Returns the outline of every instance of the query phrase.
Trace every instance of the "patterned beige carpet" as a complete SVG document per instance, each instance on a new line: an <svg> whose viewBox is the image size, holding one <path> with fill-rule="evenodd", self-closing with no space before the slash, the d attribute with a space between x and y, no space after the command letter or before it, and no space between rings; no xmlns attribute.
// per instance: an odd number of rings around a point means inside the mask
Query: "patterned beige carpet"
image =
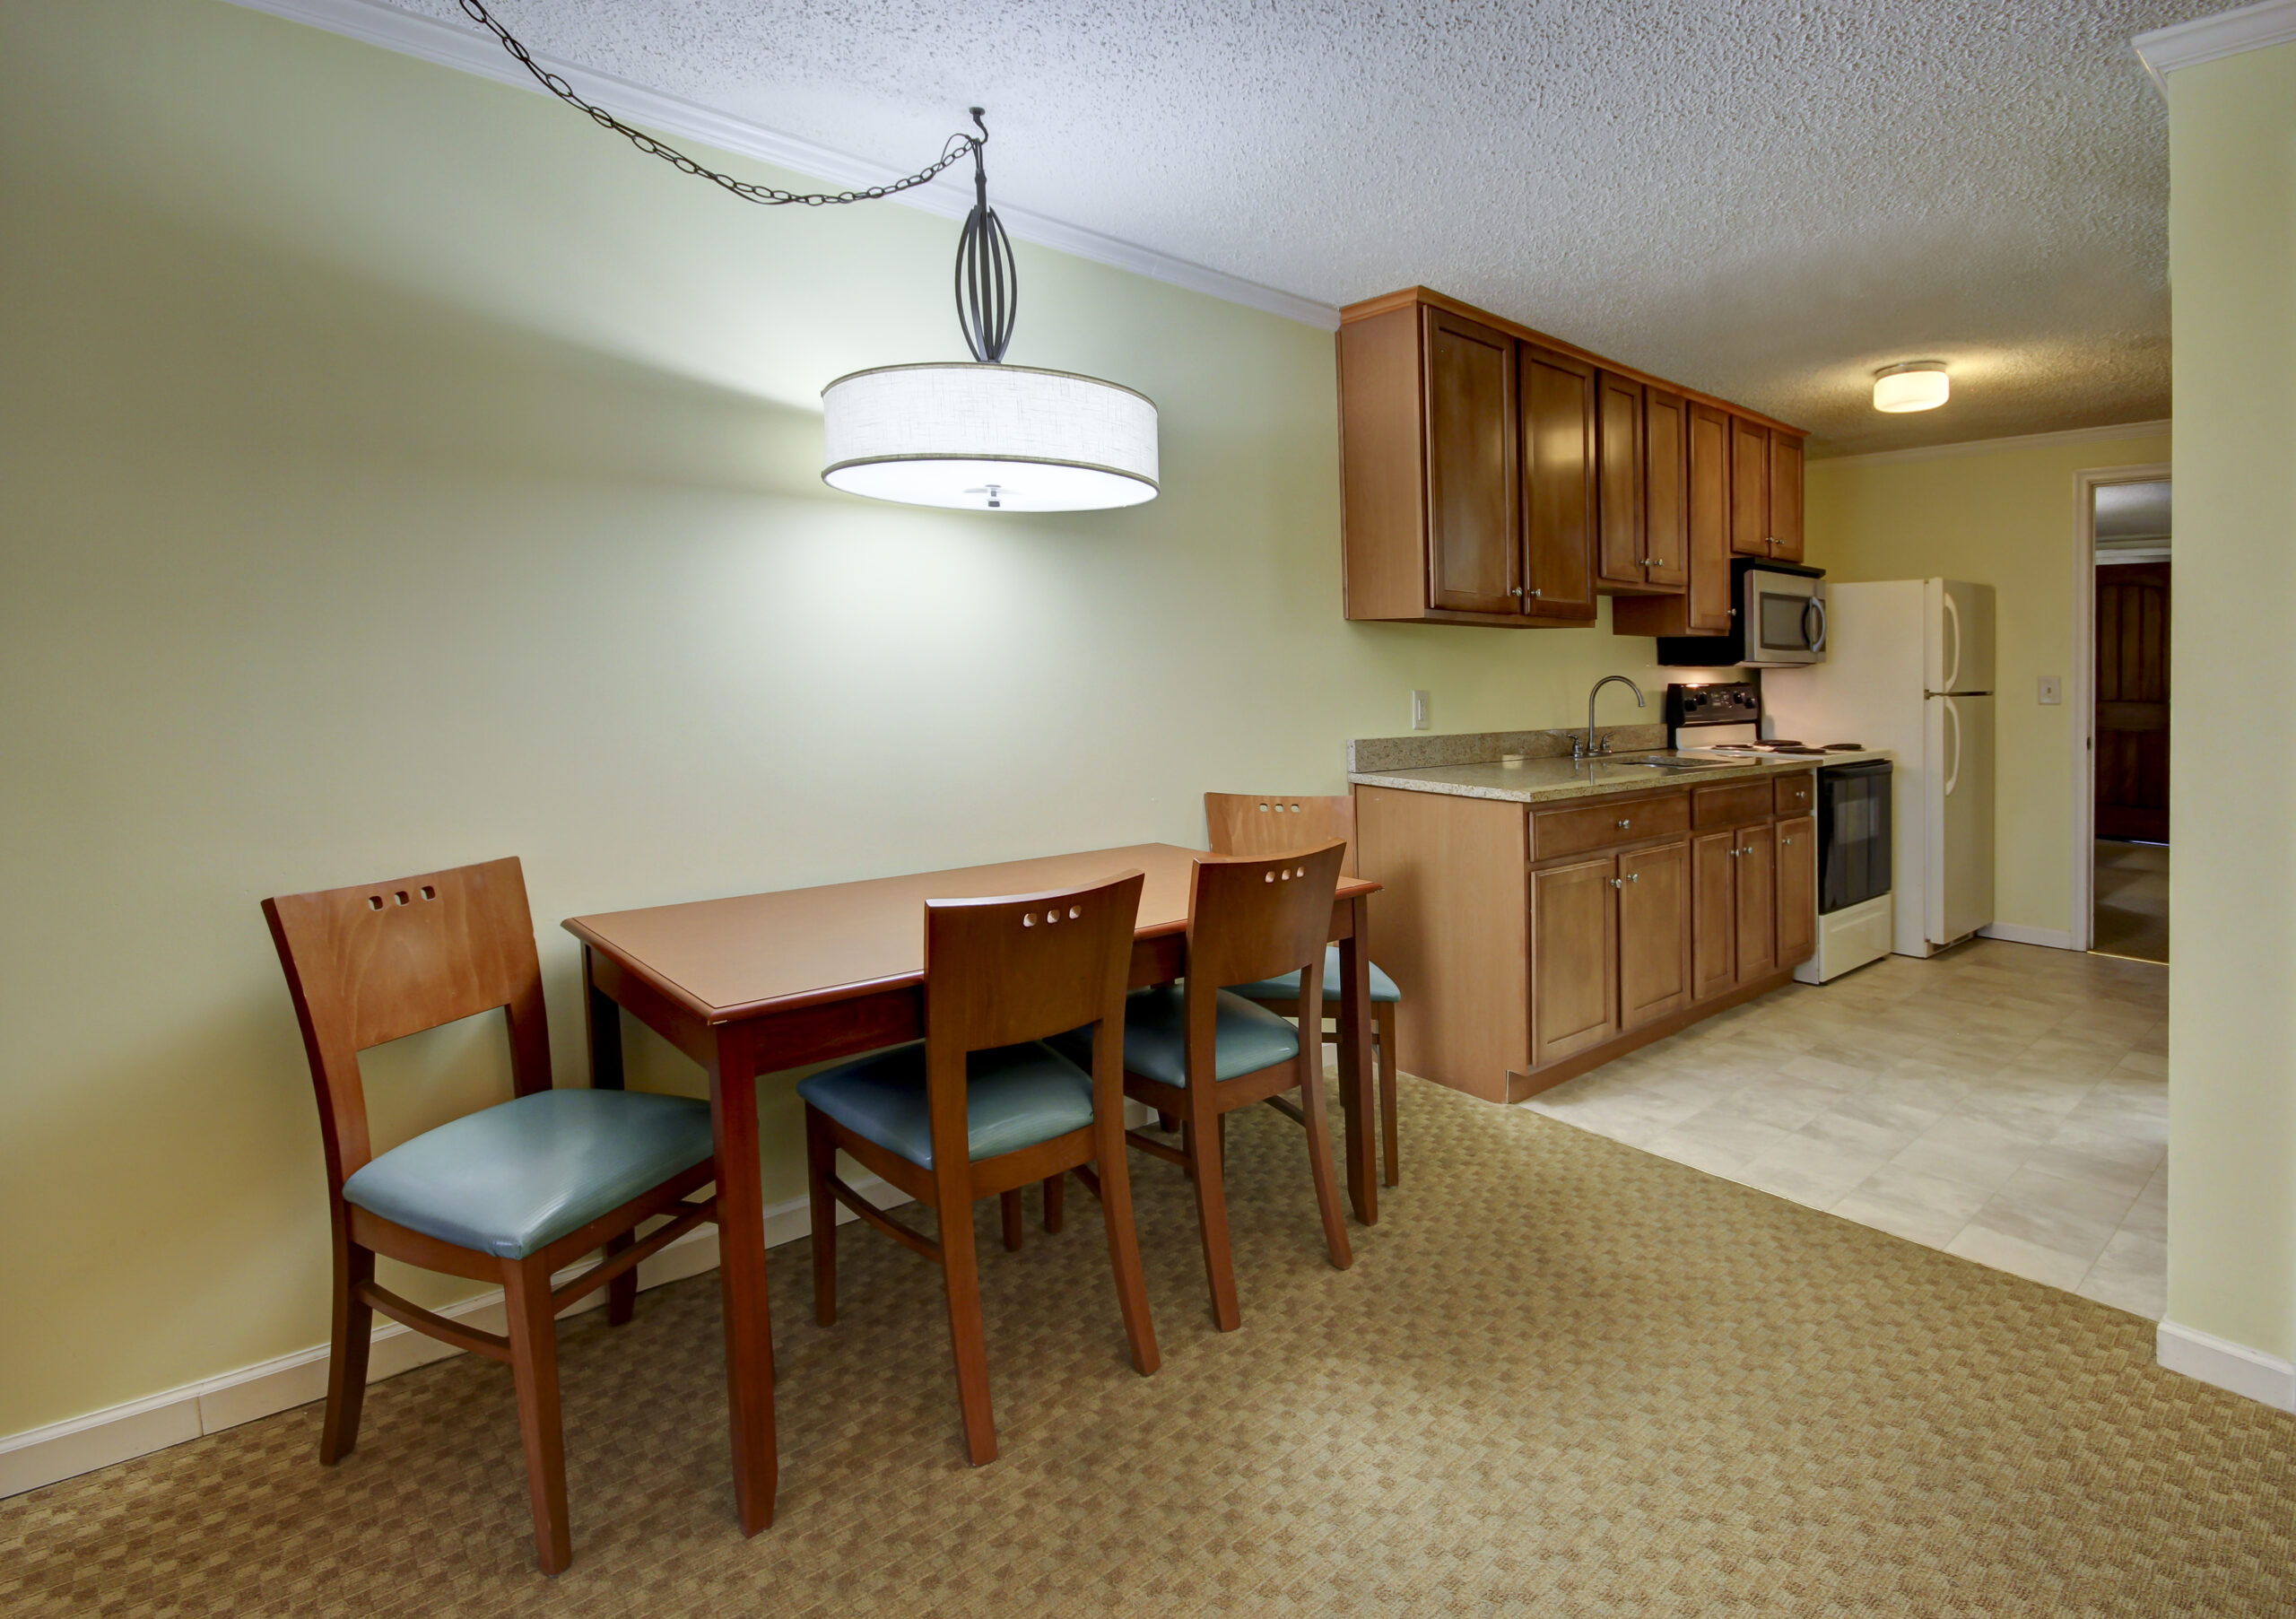
<svg viewBox="0 0 2296 1619"><path fill-rule="evenodd" d="M1126 1365L1092 1204L1074 1196L1069 1232L1005 1256L981 1224L1003 1459L978 1471L963 1465L935 1273L883 1239L847 1228L846 1319L827 1333L810 1324L803 1246L774 1253L784 1480L777 1525L748 1542L731 1525L712 1276L649 1293L627 1329L584 1315L564 1329L576 1565L556 1582L533 1573L508 1371L465 1356L376 1387L360 1453L334 1472L315 1463L313 1406L0 1503L0 1612L9 1615L2284 1615L2296 1609L2296 1421L2155 1369L2147 1322L1535 1117L1407 1083L1405 1182L1344 1275L1323 1263L1296 1127L1264 1110L1233 1121L1243 1331L1212 1331L1178 1173L1139 1164L1163 1371L1141 1380Z"/></svg>

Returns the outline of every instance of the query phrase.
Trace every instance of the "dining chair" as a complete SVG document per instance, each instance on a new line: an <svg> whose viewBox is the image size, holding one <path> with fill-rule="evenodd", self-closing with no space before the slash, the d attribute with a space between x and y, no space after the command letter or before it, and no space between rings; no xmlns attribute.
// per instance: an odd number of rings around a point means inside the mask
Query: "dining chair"
<svg viewBox="0 0 2296 1619"><path fill-rule="evenodd" d="M639 1262L715 1215L715 1199L684 1200L714 1178L709 1106L690 1098L611 1090L553 1089L544 998L521 866L515 857L382 883L267 899L262 902L295 1005L316 1092L325 1152L334 1253L333 1327L319 1460L332 1467L356 1448L374 1311L462 1349L509 1363L513 1374L540 1567L553 1575L571 1562L554 1332L555 1314L603 1285L613 1326L632 1318ZM370 1134L360 1051L495 1008L506 1013L514 1095L376 1153ZM508 1332L499 1335L430 1312L376 1283L376 1256L503 1287ZM553 1290L553 1272L602 1248L602 1261ZM658 1215L669 1222L639 1240L636 1228Z"/></svg>
<svg viewBox="0 0 2296 1619"><path fill-rule="evenodd" d="M997 1456L972 1215L975 1200L995 1196L1004 1204L1006 1245L1016 1245L1020 1189L1043 1183L1048 1229L1060 1228L1060 1190L1070 1171L1098 1195L1132 1364L1144 1377L1159 1365L1134 1219L1125 1138L1120 1043L1112 1040L1082 1066L1040 1042L1065 1030L1121 1027L1144 874L1134 870L1087 889L925 903L924 1038L809 1076L796 1087L804 1103L817 1320L828 1327L837 1319L837 1205L942 1268L962 1420L970 1462L984 1465ZM835 1172L839 1150L935 1212L938 1234L930 1239L858 1195Z"/></svg>
<svg viewBox="0 0 2296 1619"><path fill-rule="evenodd" d="M1342 875L1356 876L1354 802L1352 796L1307 796L1205 793L1205 804L1212 852L1223 855L1270 855L1336 838L1348 843ZM1383 1183L1390 1188L1400 1183L1396 1019L1402 993L1396 981L1374 963L1369 963L1370 998L1378 1083ZM1288 1018L1299 1016L1299 979L1295 972L1256 983L1228 986L1234 992ZM1338 944L1326 947L1325 973L1327 989L1340 974Z"/></svg>
<svg viewBox="0 0 2296 1619"><path fill-rule="evenodd" d="M1186 1170L1196 1188L1201 1240L1216 1323L1223 1332L1240 1326L1224 1188L1224 1115L1266 1101L1305 1127L1311 1172L1331 1263L1343 1270L1352 1264L1333 1161L1319 1042L1302 1039L1300 1030L1319 1026L1326 941L1345 845L1334 841L1280 857L1202 857L1193 865L1184 982L1148 987L1127 997L1122 1030L1125 1092L1144 1105L1181 1120L1181 1145L1178 1149L1137 1130L1126 1133L1131 1145ZM1288 972L1300 973L1300 1026L1218 985L1269 979ZM1081 1030L1055 1044L1073 1052L1088 1038ZM1094 1040L1092 1057L1100 1061L1104 1043Z"/></svg>

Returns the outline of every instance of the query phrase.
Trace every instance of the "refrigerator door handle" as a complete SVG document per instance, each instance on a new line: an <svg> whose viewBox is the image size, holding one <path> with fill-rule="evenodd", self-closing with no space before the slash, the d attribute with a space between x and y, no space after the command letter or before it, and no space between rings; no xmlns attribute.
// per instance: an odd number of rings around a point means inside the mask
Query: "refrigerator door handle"
<svg viewBox="0 0 2296 1619"><path fill-rule="evenodd" d="M1944 717L1952 723L1952 762L1942 790L1944 796L1951 796L1956 789L1961 767L1962 731L1958 709L1951 696L1939 698L1944 704Z"/></svg>
<svg viewBox="0 0 2296 1619"><path fill-rule="evenodd" d="M1951 692L1957 684L1962 650L1962 639L1961 617L1956 601L1949 588L1942 592L1941 598L1946 612L1946 619L1952 631L1952 660L1940 683L1944 690Z"/></svg>

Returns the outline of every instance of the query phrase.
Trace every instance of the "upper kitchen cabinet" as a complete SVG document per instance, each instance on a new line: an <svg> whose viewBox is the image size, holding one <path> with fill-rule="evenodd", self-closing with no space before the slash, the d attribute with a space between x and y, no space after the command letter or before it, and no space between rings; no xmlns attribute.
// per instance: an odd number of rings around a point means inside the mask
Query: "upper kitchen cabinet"
<svg viewBox="0 0 2296 1619"><path fill-rule="evenodd" d="M1545 623L1587 623L1596 616L1594 560L1597 515L1598 393L1596 368L1573 357L1531 344L1518 344L1524 514L1524 614Z"/></svg>
<svg viewBox="0 0 2296 1619"><path fill-rule="evenodd" d="M1716 633L1727 630L1728 556L1742 514L1762 554L1799 556L1799 433L1419 287L1345 309L1339 335L1345 614L1352 619L1535 628L1593 623L1598 593L1614 596L1614 628L1635 634ZM1760 449L1760 471L1744 474L1754 507L1743 515L1734 502L1738 457ZM1791 500L1771 493L1781 469L1791 457ZM1743 447L1729 436L1739 422L1759 437Z"/></svg>
<svg viewBox="0 0 2296 1619"><path fill-rule="evenodd" d="M1647 502L1653 527L1652 555L1668 548L1683 559L1687 588L1681 595L1620 596L1613 602L1613 626L1615 633L1648 636L1716 635L1729 631L1734 607L1731 585L1731 416L1716 406L1651 388L1646 440L1656 448L1672 431L1681 432L1682 452L1677 497L1671 502L1660 499L1665 477L1653 455ZM1678 401L1680 429L1673 428ZM1655 567L1649 575L1656 583L1661 576ZM1657 537L1663 513L1664 537Z"/></svg>
<svg viewBox="0 0 2296 1619"><path fill-rule="evenodd" d="M1737 415L1731 418L1731 550L1737 554L1799 562L1803 557L1803 436Z"/></svg>

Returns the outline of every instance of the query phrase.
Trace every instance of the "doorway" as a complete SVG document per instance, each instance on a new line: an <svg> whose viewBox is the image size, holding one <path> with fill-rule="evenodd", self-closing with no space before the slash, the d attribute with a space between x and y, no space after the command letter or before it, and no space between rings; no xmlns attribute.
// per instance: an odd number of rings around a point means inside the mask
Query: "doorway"
<svg viewBox="0 0 2296 1619"><path fill-rule="evenodd" d="M2165 963L2169 959L2169 886L2170 614L2172 551L2171 483L2165 476L2094 484L2091 491L2091 565L2093 570L2091 809L2091 949L2101 953Z"/></svg>

